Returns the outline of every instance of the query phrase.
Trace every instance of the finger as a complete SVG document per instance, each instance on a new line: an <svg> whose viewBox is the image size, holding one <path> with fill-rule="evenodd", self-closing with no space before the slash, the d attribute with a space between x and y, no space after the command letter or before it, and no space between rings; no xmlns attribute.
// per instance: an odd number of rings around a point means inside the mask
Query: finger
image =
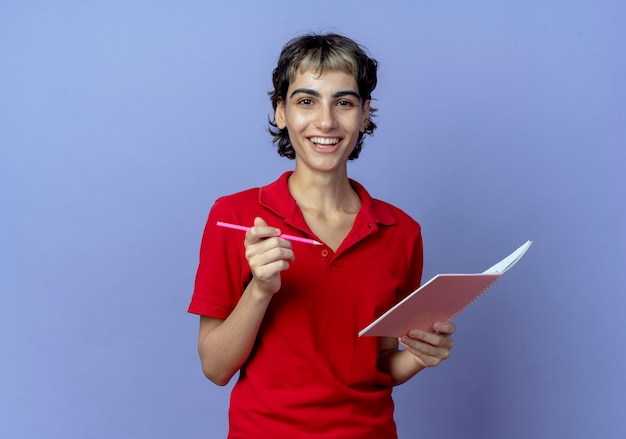
<svg viewBox="0 0 626 439"><path fill-rule="evenodd" d="M269 253L270 258L272 256L276 258L293 259L293 251L291 242L282 238L274 237L263 239L257 242L248 242L247 239L244 243L246 257L249 261L252 257Z"/></svg>
<svg viewBox="0 0 626 439"><path fill-rule="evenodd" d="M263 218L259 217L255 217L254 222L253 221L254 226L267 226L267 224Z"/></svg>
<svg viewBox="0 0 626 439"><path fill-rule="evenodd" d="M285 260L278 260L267 264L253 268L252 270L254 278L255 278L263 282L266 282L281 272L289 268L289 263Z"/></svg>
<svg viewBox="0 0 626 439"><path fill-rule="evenodd" d="M438 340L438 343L432 343L404 336L398 341L408 350L409 350L414 354L422 354L430 356L443 357L449 356L449 352L452 347L451 339L449 340Z"/></svg>
<svg viewBox="0 0 626 439"><path fill-rule="evenodd" d="M408 342L408 340L417 340L430 345L438 347L451 348L453 344L451 335L444 333L434 333L418 330L412 330L402 339L406 338Z"/></svg>
<svg viewBox="0 0 626 439"><path fill-rule="evenodd" d="M451 335L455 333L456 331L456 326L451 322L438 322L433 325L433 327L434 331L438 332L438 333Z"/></svg>
<svg viewBox="0 0 626 439"><path fill-rule="evenodd" d="M450 357L450 350L444 350L431 355L421 351L418 351L407 348L407 352L409 352L417 363L425 367L431 367L435 366L439 364Z"/></svg>
<svg viewBox="0 0 626 439"><path fill-rule="evenodd" d="M248 245L253 244L265 239L273 237L278 237L281 233L279 229L272 227L268 226L261 218L255 218L255 225L249 229L246 233L245 242Z"/></svg>
<svg viewBox="0 0 626 439"><path fill-rule="evenodd" d="M401 340L401 344L405 347L407 351L413 355L415 361L425 367L430 367L438 365L442 361L450 357L451 352L449 348L437 347L415 340L409 339L405 342Z"/></svg>
<svg viewBox="0 0 626 439"><path fill-rule="evenodd" d="M257 245L246 248L246 258L251 267L263 266L274 262L283 260L286 261L293 261L295 257L294 253L289 244L285 246L277 245L269 245L265 242L262 242Z"/></svg>

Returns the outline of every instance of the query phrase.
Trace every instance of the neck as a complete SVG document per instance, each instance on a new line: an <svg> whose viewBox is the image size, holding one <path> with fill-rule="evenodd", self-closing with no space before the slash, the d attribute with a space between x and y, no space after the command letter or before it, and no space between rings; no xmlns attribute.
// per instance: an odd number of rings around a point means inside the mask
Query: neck
<svg viewBox="0 0 626 439"><path fill-rule="evenodd" d="M357 213L360 207L360 199L350 184L346 171L340 174L336 173L310 173L298 172L297 168L290 177L288 183L290 192L296 201L301 210L305 211L314 212L321 216L329 216L338 212Z"/></svg>

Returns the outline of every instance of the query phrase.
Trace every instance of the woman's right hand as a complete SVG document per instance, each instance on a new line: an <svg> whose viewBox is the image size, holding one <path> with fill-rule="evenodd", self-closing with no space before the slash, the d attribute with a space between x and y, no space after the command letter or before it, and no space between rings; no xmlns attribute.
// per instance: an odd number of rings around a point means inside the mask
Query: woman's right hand
<svg viewBox="0 0 626 439"><path fill-rule="evenodd" d="M294 255L290 241L279 237L281 233L280 230L269 226L262 218L258 217L254 221L254 226L247 231L244 243L245 249L245 256L252 272L253 277L252 282L254 282L261 292L268 295L272 295L279 291L281 284L281 280L280 273L289 268L289 261L294 261Z"/></svg>

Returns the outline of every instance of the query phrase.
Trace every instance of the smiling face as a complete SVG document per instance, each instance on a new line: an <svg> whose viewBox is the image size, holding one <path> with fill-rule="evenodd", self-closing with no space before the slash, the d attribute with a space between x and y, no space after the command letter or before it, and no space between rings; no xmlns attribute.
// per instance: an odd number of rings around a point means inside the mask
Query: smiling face
<svg viewBox="0 0 626 439"><path fill-rule="evenodd" d="M345 171L347 161L357 142L360 133L366 129L369 119L370 100L363 102L359 94L357 83L352 75L339 71L326 71L321 74L315 71L298 71L289 86L285 100L279 101L276 107L275 118L277 126L281 129L286 128L296 156L296 169L306 168L312 171L324 172Z"/></svg>

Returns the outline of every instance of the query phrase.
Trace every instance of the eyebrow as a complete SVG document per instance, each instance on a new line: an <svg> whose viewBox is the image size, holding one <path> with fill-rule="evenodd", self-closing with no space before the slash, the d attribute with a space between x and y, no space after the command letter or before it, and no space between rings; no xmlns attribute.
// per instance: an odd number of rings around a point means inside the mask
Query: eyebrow
<svg viewBox="0 0 626 439"><path fill-rule="evenodd" d="M313 89L300 88L295 90L291 93L290 98L292 98L298 94L305 94L313 96L318 98L322 96L318 91ZM350 90L346 90L344 91L340 91L333 94L331 98L337 98L347 96L352 96L356 98L360 101L361 97L357 92Z"/></svg>

